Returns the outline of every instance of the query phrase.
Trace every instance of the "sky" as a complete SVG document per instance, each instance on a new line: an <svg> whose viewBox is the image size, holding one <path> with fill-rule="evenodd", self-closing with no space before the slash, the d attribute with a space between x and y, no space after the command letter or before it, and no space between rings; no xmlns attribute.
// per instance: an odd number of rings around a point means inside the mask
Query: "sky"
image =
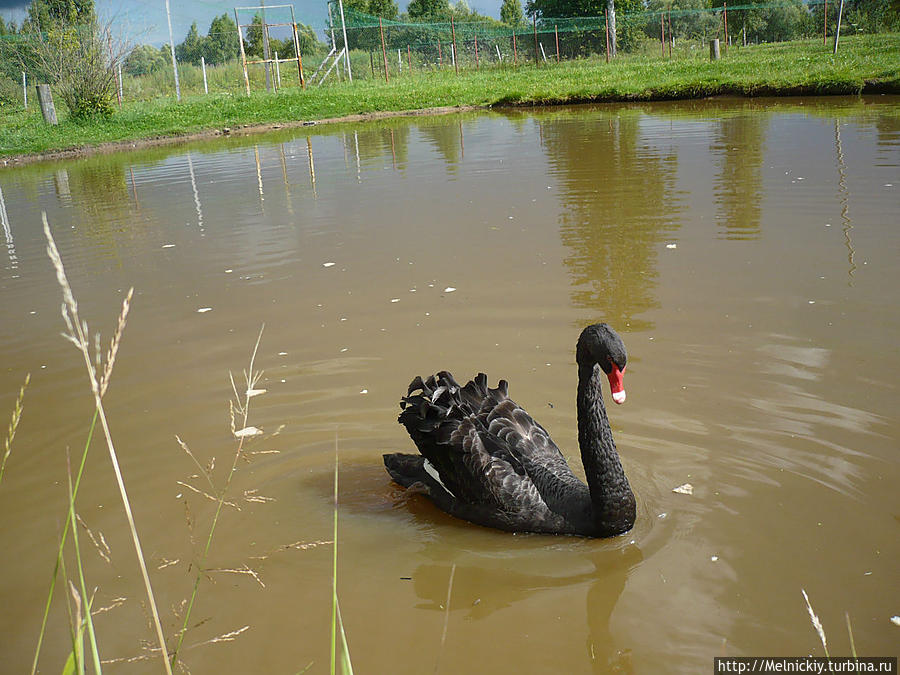
<svg viewBox="0 0 900 675"><path fill-rule="evenodd" d="M103 20L113 20L126 39L135 44L151 44L158 46L170 42L166 17L165 0L95 0L95 6ZM234 16L234 6L258 6L258 0L233 0L224 2L215 0L170 0L170 7L175 44L184 40L192 22L196 21L201 35L205 35L213 18L224 13ZM326 0L295 0L293 3L296 21L313 26L320 38L324 40L322 29L325 25L327 17ZM19 25L25 16L29 0L0 0L0 14L6 21L13 20ZM467 0L469 7L479 13L499 18L499 10L502 0ZM398 0L399 6L402 12L410 0ZM267 0L266 5L280 4L286 0Z"/></svg>

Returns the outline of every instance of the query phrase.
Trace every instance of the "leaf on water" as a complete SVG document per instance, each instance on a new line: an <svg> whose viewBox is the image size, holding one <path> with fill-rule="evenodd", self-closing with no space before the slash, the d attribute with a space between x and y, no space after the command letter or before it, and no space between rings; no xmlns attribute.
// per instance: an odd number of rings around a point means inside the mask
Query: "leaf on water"
<svg viewBox="0 0 900 675"><path fill-rule="evenodd" d="M262 430L254 426L249 426L234 432L234 436L237 438L249 437L263 434Z"/></svg>
<svg viewBox="0 0 900 675"><path fill-rule="evenodd" d="M671 490L675 493L681 494L692 495L693 493L693 486L689 483L685 483Z"/></svg>
<svg viewBox="0 0 900 675"><path fill-rule="evenodd" d="M247 397L250 398L266 393L268 391L265 389L248 389L246 393Z"/></svg>

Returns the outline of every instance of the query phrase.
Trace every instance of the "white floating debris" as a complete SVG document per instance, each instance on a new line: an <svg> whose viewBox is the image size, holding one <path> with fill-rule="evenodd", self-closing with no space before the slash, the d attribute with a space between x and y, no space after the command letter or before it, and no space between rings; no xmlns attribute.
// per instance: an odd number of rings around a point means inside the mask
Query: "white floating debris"
<svg viewBox="0 0 900 675"><path fill-rule="evenodd" d="M225 272L227 274L229 274L233 272L233 269L226 269Z"/></svg>
<svg viewBox="0 0 900 675"><path fill-rule="evenodd" d="M669 244L667 244L666 247L668 249L675 249L677 248L677 244L673 243Z"/></svg>
<svg viewBox="0 0 900 675"><path fill-rule="evenodd" d="M444 292L448 293L453 292L455 292L457 289L455 287L449 286L444 289Z"/></svg>
<svg viewBox="0 0 900 675"><path fill-rule="evenodd" d="M183 493L179 493L174 497L177 499L181 499L183 495Z"/></svg>
<svg viewBox="0 0 900 675"><path fill-rule="evenodd" d="M719 560L719 557L715 555L714 555L709 559L714 562L715 562Z"/></svg>
<svg viewBox="0 0 900 675"><path fill-rule="evenodd" d="M213 310L212 309L211 307L202 307L197 310L198 313L205 313Z"/></svg>
<svg viewBox="0 0 900 675"><path fill-rule="evenodd" d="M237 438L249 437L258 435L263 434L262 430L254 426L249 426L234 432L234 436Z"/></svg>
<svg viewBox="0 0 900 675"><path fill-rule="evenodd" d="M362 394L366 394L368 393L368 389L363 389L358 393Z"/></svg>
<svg viewBox="0 0 900 675"><path fill-rule="evenodd" d="M400 301L400 299L398 298L392 298L391 301L391 303L396 303Z"/></svg>
<svg viewBox="0 0 900 675"><path fill-rule="evenodd" d="M348 351L348 348L346 347L340 349L340 352L343 353Z"/></svg>
<svg viewBox="0 0 900 675"><path fill-rule="evenodd" d="M287 354L287 352L283 352L283 351L278 353L279 356L286 356Z"/></svg>
<svg viewBox="0 0 900 675"><path fill-rule="evenodd" d="M692 495L693 491L693 486L689 483L685 483L671 490L675 493L681 494Z"/></svg>
<svg viewBox="0 0 900 675"><path fill-rule="evenodd" d="M815 304L815 301L814 300L810 300L809 299L808 304Z"/></svg>
<svg viewBox="0 0 900 675"><path fill-rule="evenodd" d="M660 519L664 519L667 517L667 513L665 512L658 514L658 518Z"/></svg>
<svg viewBox="0 0 900 675"><path fill-rule="evenodd" d="M900 626L900 616L895 615L891 617L891 622L896 625Z"/></svg>
<svg viewBox="0 0 900 675"><path fill-rule="evenodd" d="M168 248L172 248L176 246L175 244L166 244L161 247L165 249Z"/></svg>
<svg viewBox="0 0 900 675"><path fill-rule="evenodd" d="M884 185L886 187L893 187L893 184L891 183L889 183Z"/></svg>
<svg viewBox="0 0 900 675"><path fill-rule="evenodd" d="M266 393L267 389L248 389L246 393L247 397L250 398Z"/></svg>
<svg viewBox="0 0 900 675"><path fill-rule="evenodd" d="M324 262L322 266L327 268L333 266L337 263L333 262Z"/></svg>

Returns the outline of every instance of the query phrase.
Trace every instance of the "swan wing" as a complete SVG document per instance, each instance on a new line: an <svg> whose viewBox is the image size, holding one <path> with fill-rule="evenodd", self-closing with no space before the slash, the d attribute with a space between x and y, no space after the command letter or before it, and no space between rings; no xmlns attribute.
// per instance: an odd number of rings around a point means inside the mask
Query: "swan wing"
<svg viewBox="0 0 900 675"><path fill-rule="evenodd" d="M410 386L411 394L403 399L399 420L407 429L420 452L439 476L438 482L455 498L457 510L467 504L482 515L476 522L487 519L484 514L490 512L492 520L505 519L508 527L521 527L523 519L539 522L556 519L513 448L485 426L481 411L492 397L502 399L497 390L487 390L485 376L481 375L462 389L447 373L441 373L424 381L417 377Z"/></svg>

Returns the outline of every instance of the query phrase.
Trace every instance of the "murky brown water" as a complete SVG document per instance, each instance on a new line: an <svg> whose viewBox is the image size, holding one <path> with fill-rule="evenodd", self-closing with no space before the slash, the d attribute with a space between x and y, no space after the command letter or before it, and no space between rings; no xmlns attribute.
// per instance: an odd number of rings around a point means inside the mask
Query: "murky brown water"
<svg viewBox="0 0 900 675"><path fill-rule="evenodd" d="M192 672L328 672L332 547L331 494L335 438L341 457L339 591L353 661L358 673L711 672L714 655L821 654L801 593L805 588L827 631L831 654L850 652L843 614L849 613L859 654L897 655L898 593L899 286L900 98L722 101L478 114L306 130L0 172L6 252L0 264L0 412L6 420L26 371L32 374L23 417L0 489L0 631L5 673L28 670L66 508L66 448L80 455L93 406L78 353L61 338L60 291L45 253L39 213L46 209L85 318L109 338L125 290L136 287L132 311L106 403L168 636L181 626L174 612L189 593L215 506L177 481L206 489L175 435L204 463L214 456L218 483L231 463L228 372L244 369L261 323L266 326L257 360L267 393L253 400L249 422L271 433L249 447L269 452L239 466L229 493L241 511L225 507L206 566L214 570L252 568L259 577L212 570L203 580L183 655ZM481 370L510 379L512 395L543 423L576 464L574 343L581 326L602 319L614 324L629 345L628 403L610 412L624 464L640 501L635 531L608 541L501 534L450 519L417 498L406 501L382 469L380 453L412 447L394 417L411 377L446 367L462 378ZM128 599L95 619L104 660L136 656L151 637L137 568L105 446L94 443L78 502L83 521L112 549L108 565L80 531L89 587L98 586L95 608ZM58 673L70 649L63 593L56 596L41 670ZM153 661L109 668L114 672L160 672ZM233 642L200 644L248 625ZM449 615L444 612L451 569L455 569ZM691 482L693 496L671 492Z"/></svg>

